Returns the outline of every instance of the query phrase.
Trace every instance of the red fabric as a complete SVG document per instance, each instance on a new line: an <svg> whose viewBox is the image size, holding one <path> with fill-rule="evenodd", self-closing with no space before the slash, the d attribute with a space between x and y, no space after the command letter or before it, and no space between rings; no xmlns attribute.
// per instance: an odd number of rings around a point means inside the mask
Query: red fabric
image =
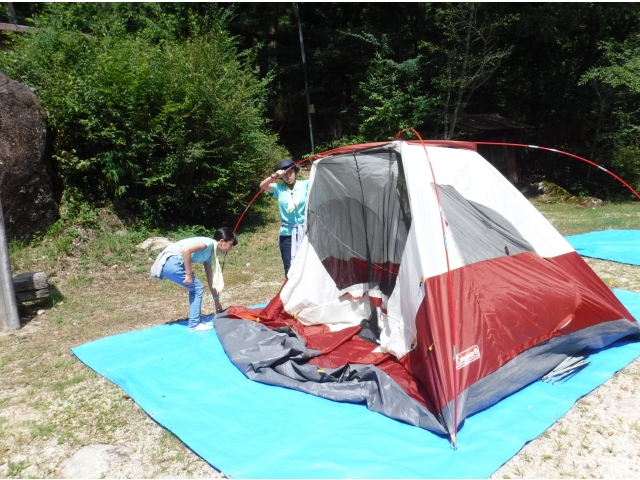
<svg viewBox="0 0 640 480"><path fill-rule="evenodd" d="M426 390L422 386L405 368L399 360L390 355L385 361L376 366L389 375L409 396L429 409L433 413L437 412L435 404L429 397Z"/></svg>
<svg viewBox="0 0 640 480"><path fill-rule="evenodd" d="M372 306L380 308L382 307L382 298L370 296L369 298L369 302Z"/></svg>
<svg viewBox="0 0 640 480"><path fill-rule="evenodd" d="M392 356L373 352L376 346L358 337L359 326L332 333L326 326L305 326L284 311L279 293L264 309L253 310L241 307L230 307L228 316L260 321L270 328L288 325L306 339L308 348L321 350L322 354L309 362L319 367L336 368L346 364L374 364L391 376L407 394L436 414L455 397L455 375L458 376L458 393L511 360L524 351L546 340L604 322L625 318L635 321L627 310L577 253L572 253L545 260L532 252L480 262L451 271L459 353L477 348L481 358L457 370L453 354L447 273L428 279L424 282L425 298L416 315L417 339L416 348L399 360Z"/></svg>
<svg viewBox="0 0 640 480"><path fill-rule="evenodd" d="M307 326L303 324L285 311L279 293L269 303L266 307L259 309L253 309L234 306L229 308L227 315L231 318L243 319L257 321L263 324L269 328L274 328L286 326L290 327L306 340L306 344L307 348L321 351L323 355L331 352L341 345L348 341L360 331L360 327L356 326L333 332L325 325Z"/></svg>
<svg viewBox="0 0 640 480"><path fill-rule="evenodd" d="M581 304L581 297L575 282L557 267L535 254L526 253L476 263L451 271L452 278L455 316L454 320L457 336L458 353L477 346L481 358L457 370L454 359L447 273L428 279L425 284L426 296L416 317L417 347L402 359L404 367L424 385L439 411L460 392L494 371L525 350L556 335L555 327L572 316ZM457 393L455 388L457 375Z"/></svg>
<svg viewBox="0 0 640 480"><path fill-rule="evenodd" d="M377 346L361 338L356 334L347 339L347 341L338 346L333 350L311 360L310 363L320 367L333 368L337 368L346 364L355 364L376 365L388 359L390 355L381 353L372 353Z"/></svg>
<svg viewBox="0 0 640 480"><path fill-rule="evenodd" d="M455 376L457 376L459 393L483 377L495 371L524 351L551 338L574 332L599 323L625 318L635 320L597 276L576 253L572 253L546 260L530 252L477 263L453 271L455 322L458 341L458 353L477 346L481 358L457 370L454 360L446 274L431 278L425 283L426 297L417 314L417 347L400 360L404 367L425 386L438 411L455 397Z"/></svg>
<svg viewBox="0 0 640 480"><path fill-rule="evenodd" d="M562 269L574 278L582 295L582 305L571 322L561 329L562 334L568 334L604 322L624 318L636 322L637 321L618 299L611 290L592 270L589 266L576 252L548 259L548 261Z"/></svg>

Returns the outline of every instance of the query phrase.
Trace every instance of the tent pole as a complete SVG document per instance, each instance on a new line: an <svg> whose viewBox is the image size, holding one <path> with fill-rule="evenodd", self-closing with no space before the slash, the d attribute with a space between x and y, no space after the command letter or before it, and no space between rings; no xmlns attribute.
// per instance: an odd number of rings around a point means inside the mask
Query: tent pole
<svg viewBox="0 0 640 480"><path fill-rule="evenodd" d="M315 149L313 131L311 114L312 112L312 106L310 101L307 72L306 61L302 30L301 26L301 22L299 13L297 3L293 2L293 9L297 19L299 30L299 36L302 59L304 74L305 87L305 91L307 106L308 119L310 135L311 150L312 154L315 154Z"/></svg>
<svg viewBox="0 0 640 480"><path fill-rule="evenodd" d="M399 132L396 138L405 131L410 130L418 137L424 150L430 169L440 214L440 220L443 238L445 255L447 268L447 277L449 304L450 325L452 340L453 383L453 431L450 435L451 439L451 448L457 451L458 405L459 383L458 371L455 367L457 355L457 337L455 321L455 304L453 296L453 286L450 266L448 244L445 225L448 225L445 219L440 198L438 185L430 158L423 139L414 128L408 127Z"/></svg>
<svg viewBox="0 0 640 480"><path fill-rule="evenodd" d="M574 154L557 149L534 145L502 142L471 142L477 145L497 145L527 148L536 149L553 152L568 156L579 160L589 164L598 168L613 177L624 185L628 189L640 200L640 194L621 178L609 170L592 161Z"/></svg>

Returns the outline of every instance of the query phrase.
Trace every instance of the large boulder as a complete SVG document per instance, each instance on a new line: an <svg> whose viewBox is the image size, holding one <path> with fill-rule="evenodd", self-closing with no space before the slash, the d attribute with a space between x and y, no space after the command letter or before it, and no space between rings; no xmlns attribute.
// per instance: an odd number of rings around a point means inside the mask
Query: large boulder
<svg viewBox="0 0 640 480"><path fill-rule="evenodd" d="M58 218L58 208L54 196L51 164L48 147L46 115L37 97L25 86L9 78L0 71L0 190L7 237L29 241L35 232L43 231Z"/></svg>

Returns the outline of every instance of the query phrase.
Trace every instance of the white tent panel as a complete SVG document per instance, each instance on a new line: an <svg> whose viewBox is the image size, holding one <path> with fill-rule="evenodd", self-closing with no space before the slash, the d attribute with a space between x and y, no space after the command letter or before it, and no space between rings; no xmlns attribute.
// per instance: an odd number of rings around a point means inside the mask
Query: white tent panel
<svg viewBox="0 0 640 480"><path fill-rule="evenodd" d="M498 212L513 224L527 241L532 245L540 256L553 257L575 251L570 245L537 210L503 175L481 156L474 151L437 147L426 147L432 163L438 184L451 185L468 200L479 203ZM405 145L403 149L403 161L406 153L409 158L417 161L421 156L427 167L423 146Z"/></svg>
<svg viewBox="0 0 640 480"><path fill-rule="evenodd" d="M399 142L387 147L400 149L410 202L412 222L402 259L395 288L389 298L382 294L382 305L386 313L379 310L380 346L382 351L391 353L400 358L411 350L416 334L415 320L418 309L424 298L424 289L420 280L447 273L447 258L443 236L440 210L433 184L434 179L423 147ZM438 147L426 147L438 185L451 185L466 199L488 207L503 215L542 256L551 257L574 251L564 239L544 218L502 175L477 153L466 150ZM371 307L366 285L353 285L340 291L322 263L312 245L306 238L289 271L288 280L280 294L285 310L306 325L326 324L333 331L360 324L363 318L369 318ZM448 248L449 269L454 270L465 265L449 227L445 225ZM318 172L314 163L311 176L311 188ZM347 175L333 180L339 182L349 181ZM366 170L369 166L364 162L360 167Z"/></svg>
<svg viewBox="0 0 640 480"><path fill-rule="evenodd" d="M402 158L410 201L412 216L412 226L421 254L419 258L422 271L419 276L432 277L447 272L447 258L442 230L442 224L440 210L435 192L432 186L433 178L423 149L410 147L403 143ZM465 266L455 245L452 234L449 228L445 226L445 230L448 242L448 251L449 269L453 270ZM440 183L437 171L436 173L436 182Z"/></svg>
<svg viewBox="0 0 640 480"><path fill-rule="evenodd" d="M403 255L395 289L386 302L387 315L381 315L380 322L381 329L380 338L380 345L381 351L390 353L400 358L410 351L417 332L415 324L415 320L418 309L424 298L424 289L420 280L423 275L420 266L420 248L415 229L411 228Z"/></svg>
<svg viewBox="0 0 640 480"><path fill-rule="evenodd" d="M362 300L354 299L353 296L340 291L320 260L312 245L305 239L290 269L287 282L284 286L280 295L285 311L292 315L297 315L297 319L306 325L327 324L332 331L338 330L359 324L363 318L368 318L371 312L371 308L367 297Z"/></svg>

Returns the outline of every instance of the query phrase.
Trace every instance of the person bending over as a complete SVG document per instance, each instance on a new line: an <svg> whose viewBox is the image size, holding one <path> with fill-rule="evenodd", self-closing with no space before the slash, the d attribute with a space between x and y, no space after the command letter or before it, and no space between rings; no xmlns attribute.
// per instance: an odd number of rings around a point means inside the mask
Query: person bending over
<svg viewBox="0 0 640 480"><path fill-rule="evenodd" d="M219 296L224 287L224 282L221 269L216 254L220 253L227 254L238 242L237 236L228 227L222 227L216 231L213 238L203 237L195 237L184 239L169 245L158 255L151 269L151 277L161 279L166 278L189 290L189 314L188 331L201 331L213 329L212 321L202 323L201 310L202 298L204 291L204 287L201 281L194 276L192 267L194 263L203 263L209 289L213 297L218 314L222 309Z"/></svg>

